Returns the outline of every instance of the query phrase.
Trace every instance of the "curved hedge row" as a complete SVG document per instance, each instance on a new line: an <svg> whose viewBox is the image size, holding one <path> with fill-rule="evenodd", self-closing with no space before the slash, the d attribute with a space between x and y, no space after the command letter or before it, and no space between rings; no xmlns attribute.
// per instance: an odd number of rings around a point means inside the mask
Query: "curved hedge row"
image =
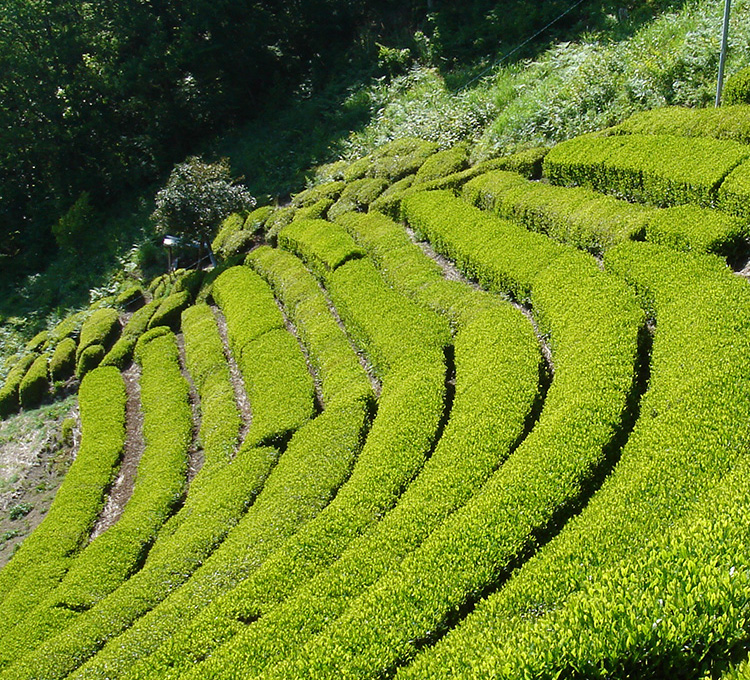
<svg viewBox="0 0 750 680"><path fill-rule="evenodd" d="M730 105L717 108L699 108L665 107L637 113L622 123L609 130L608 134L666 135L684 137L707 137L730 140L750 145L750 105Z"/></svg>
<svg viewBox="0 0 750 680"><path fill-rule="evenodd" d="M107 487L113 478L123 450L125 434L125 411L126 395L123 379L115 368L102 368L92 372L82 383L79 392L82 432L81 444L76 459L67 474L44 520L24 542L19 550L0 573L0 607L4 628L8 630L19 621L54 588L70 566L71 558L85 542L101 508Z"/></svg>
<svg viewBox="0 0 750 680"><path fill-rule="evenodd" d="M19 389L24 377L37 358L36 353L25 353L21 357L15 364L6 377L0 392L0 417L6 417L17 410L20 406Z"/></svg>
<svg viewBox="0 0 750 680"><path fill-rule="evenodd" d="M602 624L590 631L591 617L603 618L607 614L593 602L590 608L585 604L588 589L600 590L599 581L647 561L652 569L655 563L647 542L658 543L680 522L687 522L691 512L699 517L707 507L704 498L730 468L742 464L750 437L747 425L750 400L748 381L750 337L743 320L750 310L748 287L712 256L684 256L648 244L624 244L607 254L607 264L638 289L643 303L656 317L659 329L654 342L651 386L643 400L640 417L617 469L585 511L516 576L503 590L478 608L476 613L405 675L409 677L475 676L479 665L487 672L503 668L508 677L538 673L542 667L564 669L574 652L586 651L572 666L582 668L593 660L600 672L617 672L611 663L639 664L672 648L678 656L666 655L667 664L684 659L696 669L701 661L688 648L700 650L702 646L649 644L642 636L654 621L646 617L636 625L627 626L626 619L614 629ZM671 636L691 629L687 622L695 613L672 613L662 617ZM611 611L632 611L619 586L612 591ZM654 571L650 597L658 598L664 574ZM581 636L567 651L560 649L555 640ZM593 651L608 636L612 655ZM537 649L537 659L528 659L527 646ZM556 625L557 609L566 629ZM690 564L679 571L691 574ZM664 667L662 676L673 675Z"/></svg>
<svg viewBox="0 0 750 680"><path fill-rule="evenodd" d="M114 590L135 571L160 528L181 498L184 490L188 447L192 438L192 415L189 403L188 386L181 374L177 347L172 334L156 338L144 349L142 358L141 401L144 416L143 431L146 445L139 462L133 491L118 521L100 536L84 548L72 563L57 589L14 630L0 639L0 667L29 652L51 635L58 633L65 618L58 610L86 611Z"/></svg>
<svg viewBox="0 0 750 680"><path fill-rule="evenodd" d="M538 395L539 354L536 339L527 320L510 306L488 310L465 326L456 337L456 395L447 426L431 457L388 514L370 530L356 540L330 568L300 588L296 594L243 631L213 655L194 675L202 677L252 677L264 667L282 661L342 613L350 601L417 548L436 526L475 494L495 468L502 463L523 434L525 422ZM175 648L170 647L169 654L160 654L161 663L187 670ZM161 677L163 667L152 677Z"/></svg>
<svg viewBox="0 0 750 680"><path fill-rule="evenodd" d="M188 627L188 622L222 592L234 587L262 564L263 560L299 528L323 509L348 475L368 428L371 393L369 382L344 334L328 311L325 299L315 279L292 254L267 248L255 250L250 259L272 284L300 331L314 364L327 368L322 372L323 392L328 396L326 410L296 433L266 483L256 502L224 542L186 584L124 634L115 639L81 671L88 677L124 672L135 660L140 661L131 674L140 675L155 662L147 657L158 644L182 629L179 638L200 638L207 624L215 625L211 615L202 614ZM180 657L183 663L193 656L192 647ZM234 631L239 624L229 622L225 630ZM171 641L166 649L176 649Z"/></svg>
<svg viewBox="0 0 750 680"><path fill-rule="evenodd" d="M631 387L641 314L625 288L599 271L592 261L560 246L553 247L556 263L542 257L552 250L529 250L534 235L491 218L446 195L421 194L407 200L406 210L421 232L436 235L455 252L466 250L464 256L487 280L518 280L533 291L538 311L551 330L557 372L540 420L530 436L494 475L482 492L448 519L417 551L352 605L343 617L298 653L297 657L277 667L271 675L299 677L368 677L393 667L415 642L436 628L453 607L458 607L468 595L489 584L511 565L516 556L532 546L537 533L578 500L593 471L607 459L603 451L621 424ZM536 274L528 281L521 280L528 270L504 253L513 240L537 266ZM487 249L489 239L495 239L497 247Z"/></svg>
<svg viewBox="0 0 750 680"><path fill-rule="evenodd" d="M663 206L669 206L689 203L709 207L716 204L718 188L732 170L750 156L750 147L732 141L698 138L687 140L679 137L638 135L603 136L594 134L582 136L559 144L548 153L544 162L545 175L555 184L586 186L603 193L613 193L628 199Z"/></svg>
<svg viewBox="0 0 750 680"><path fill-rule="evenodd" d="M284 251L264 246L253 251L245 261L268 281L293 321L309 353L311 361L320 378L323 400L326 408L340 398L353 399L364 398L369 401L374 399L369 379L361 365L347 335L339 326L328 308L328 302L318 283L297 257Z"/></svg>
<svg viewBox="0 0 750 680"><path fill-rule="evenodd" d="M239 453L232 463L215 474L181 523L171 530L168 522L150 551L143 567L113 592L87 611L80 613L59 609L69 614L68 625L57 635L48 639L35 650L10 665L0 676L4 678L63 678L98 652L107 641L116 636L165 599L170 592L180 587L221 543L255 498L277 458L277 451L267 448L255 448Z"/></svg>
<svg viewBox="0 0 750 680"><path fill-rule="evenodd" d="M297 219L279 232L278 239L279 247L290 251L300 257L319 278L325 279L329 273L348 260L360 258L365 254L344 231L331 228L331 223L323 220L305 220Z"/></svg>
<svg viewBox="0 0 750 680"><path fill-rule="evenodd" d="M147 331L151 319L160 306L160 301L156 300L145 305L134 312L123 329L119 338L102 360L101 365L108 365L115 366L121 370L124 370L132 358L135 346L141 335Z"/></svg>
<svg viewBox="0 0 750 680"><path fill-rule="evenodd" d="M207 304L198 304L186 309L182 314L182 325L185 341L185 362L200 397L201 411L201 423L198 435L204 458L201 469L191 483L191 493L216 471L231 462L239 443L239 436L242 424L232 385L228 366L213 310Z"/></svg>

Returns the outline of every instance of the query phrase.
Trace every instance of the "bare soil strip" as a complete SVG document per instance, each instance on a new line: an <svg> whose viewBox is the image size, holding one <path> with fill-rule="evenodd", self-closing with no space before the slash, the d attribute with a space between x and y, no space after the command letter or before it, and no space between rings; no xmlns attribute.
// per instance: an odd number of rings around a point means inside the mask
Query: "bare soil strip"
<svg viewBox="0 0 750 680"><path fill-rule="evenodd" d="M379 399L382 387L380 380L378 379L372 366L362 351L358 348L348 332L345 326L328 294L328 292L322 284L318 282L321 291L325 298L328 308L334 319L344 334L357 357L362 367L366 373L369 379L376 398Z"/></svg>
<svg viewBox="0 0 750 680"><path fill-rule="evenodd" d="M181 372L189 387L189 396L192 412L193 430L191 443L188 452L188 459L187 482L190 484L202 467L205 459L204 453L199 443L198 439L201 423L201 419L200 398L191 375L187 369L185 359L185 352L184 335L180 333L176 335L177 344L179 351L179 359Z"/></svg>
<svg viewBox="0 0 750 680"><path fill-rule="evenodd" d="M145 441L143 435L143 416L140 397L140 368L135 362L123 373L126 389L127 400L126 405L126 435L123 455L118 475L110 489L103 508L91 532L89 540L92 541L117 522L121 515L133 491L138 466L145 447Z"/></svg>
<svg viewBox="0 0 750 680"><path fill-rule="evenodd" d="M412 229L405 227L407 233L412 241L421 248L423 252L440 266L447 280L458 281L467 285L478 291L486 292L476 282L469 279L463 275L453 262L436 252L428 242L418 240ZM502 299L506 300L522 312L531 324L537 337L541 351L551 378L554 374L554 365L551 350L547 341L538 326L529 307L521 304L505 295L497 295Z"/></svg>
<svg viewBox="0 0 750 680"><path fill-rule="evenodd" d="M218 330L222 341L224 354L228 364L230 376L230 380L234 391L236 404L239 410L242 423L238 439L239 444L244 441L252 421L252 413L243 378L238 366L229 346L226 320L220 309L216 306L211 306L217 325Z"/></svg>

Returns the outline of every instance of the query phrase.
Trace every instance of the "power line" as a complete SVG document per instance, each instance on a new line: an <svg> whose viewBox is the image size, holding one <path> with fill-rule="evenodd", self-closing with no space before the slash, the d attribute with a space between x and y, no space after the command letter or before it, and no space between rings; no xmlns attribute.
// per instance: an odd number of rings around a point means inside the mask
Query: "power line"
<svg viewBox="0 0 750 680"><path fill-rule="evenodd" d="M514 54L520 50L577 7L582 4L586 0L579 0L570 6L558 16L547 24L542 28L481 72L462 86L459 91L466 89L472 84L483 77L489 72L494 69Z"/></svg>

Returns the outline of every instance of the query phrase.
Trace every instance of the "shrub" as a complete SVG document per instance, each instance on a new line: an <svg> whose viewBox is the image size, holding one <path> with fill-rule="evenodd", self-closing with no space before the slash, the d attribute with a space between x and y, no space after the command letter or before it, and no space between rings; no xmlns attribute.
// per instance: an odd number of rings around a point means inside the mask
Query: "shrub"
<svg viewBox="0 0 750 680"><path fill-rule="evenodd" d="M162 301L158 308L153 314L148 324L149 330L159 326L165 326L174 331L179 330L180 319L182 311L190 304L191 299L191 295L189 291L185 290L180 292L175 292Z"/></svg>
<svg viewBox="0 0 750 680"><path fill-rule="evenodd" d="M750 163L744 162L736 167L725 179L719 188L718 195L718 208L738 217L746 219L750 218L750 207L749 203L750 195Z"/></svg>
<svg viewBox="0 0 750 680"><path fill-rule="evenodd" d="M65 338L56 347L49 361L49 376L51 381L55 382L67 379L73 374L75 368L76 350L76 342L71 338Z"/></svg>
<svg viewBox="0 0 750 680"><path fill-rule="evenodd" d="M104 348L111 346L120 331L119 316L116 310L109 308L102 308L94 311L84 322L81 328L80 337L77 349L77 362L80 362L80 358L83 352L89 347L93 345L98 345Z"/></svg>
<svg viewBox="0 0 750 680"><path fill-rule="evenodd" d="M166 326L157 326L147 331L140 336L137 341L134 348L133 355L134 360L140 365L142 362L142 356L144 351L148 344L154 340L163 336L171 335L171 330Z"/></svg>
<svg viewBox="0 0 750 680"><path fill-rule="evenodd" d="M492 171L469 181L463 188L463 196L474 205L520 223L528 229L546 234L554 239L597 254L622 241L642 236L647 223L659 211L599 194L587 188L565 188L527 180L513 173L502 171Z"/></svg>
<svg viewBox="0 0 750 680"><path fill-rule="evenodd" d="M278 246L298 255L319 278L325 279L329 273L348 260L361 257L365 254L354 242L349 235L325 220L296 220L278 234Z"/></svg>
<svg viewBox="0 0 750 680"><path fill-rule="evenodd" d="M321 200L307 207L298 209L292 222L302 219L324 219L326 216L329 209L334 203L334 199L321 199Z"/></svg>
<svg viewBox="0 0 750 680"><path fill-rule="evenodd" d="M386 180L378 178L364 178L350 182L346 187L337 202L332 205L328 211L329 218L333 220L337 217L346 212L355 211L361 211L367 208L383 191L388 184Z"/></svg>
<svg viewBox="0 0 750 680"><path fill-rule="evenodd" d="M749 148L733 141L695 138L688 140L666 136L626 135L606 137L587 135L559 144L550 151L544 162L545 173L554 184L586 186L598 191L660 206L669 206L689 203L709 207L715 204L717 188L728 174L750 154Z"/></svg>
<svg viewBox="0 0 750 680"><path fill-rule="evenodd" d="M309 207L325 199L336 200L346 186L344 182L337 181L328 182L314 186L293 196L291 204L295 207L300 208L304 208Z"/></svg>
<svg viewBox="0 0 750 680"><path fill-rule="evenodd" d="M140 285L134 284L122 291L115 299L115 305L121 308L132 310L136 309L142 306L145 302L143 291Z"/></svg>
<svg viewBox="0 0 750 680"><path fill-rule="evenodd" d="M37 355L33 353L26 353L16 362L11 370L6 377L5 381L0 389L0 417L6 417L17 410L19 406L19 388L22 381L28 371L36 360Z"/></svg>
<svg viewBox="0 0 750 680"><path fill-rule="evenodd" d="M466 145L458 145L452 148L440 151L429 157L420 167L415 176L415 184L421 183L432 180L438 179L465 169L468 165L468 155Z"/></svg>
<svg viewBox="0 0 750 680"><path fill-rule="evenodd" d="M133 352L138 339L147 329L149 321L160 305L160 301L155 300L135 311L123 329L120 337L103 359L101 365L105 366L110 365L117 367L123 371L132 358Z"/></svg>
<svg viewBox="0 0 750 680"><path fill-rule="evenodd" d="M255 200L245 188L231 178L229 162L227 158L213 163L206 163L198 157L192 156L182 163L175 165L165 187L158 192L155 199L156 208L152 216L160 233L173 233L204 244L210 243L212 234L228 215L255 207Z"/></svg>
<svg viewBox="0 0 750 680"><path fill-rule="evenodd" d="M81 327L83 323L90 313L87 309L86 310L70 315L57 324L50 332L48 342L49 346L56 346L59 342L68 337L74 338L78 338Z"/></svg>
<svg viewBox="0 0 750 680"><path fill-rule="evenodd" d="M750 104L750 67L746 67L735 73L727 79L723 92L723 104L729 106L735 105Z"/></svg>
<svg viewBox="0 0 750 680"><path fill-rule="evenodd" d="M296 209L290 205L286 207L278 208L266 219L265 226L266 238L271 241L277 236L278 232L292 221L296 213Z"/></svg>
<svg viewBox="0 0 750 680"><path fill-rule="evenodd" d="M43 350L49 339L49 331L41 331L28 341L24 349L27 352L38 352Z"/></svg>
<svg viewBox="0 0 750 680"><path fill-rule="evenodd" d="M82 426L81 444L75 460L66 475L44 520L24 542L13 558L0 573L0 597L3 601L4 630L10 630L54 588L69 566L71 558L87 540L91 528L101 508L105 492L114 475L123 450L125 433L125 386L119 371L110 367L91 371L83 380L79 392L79 402Z"/></svg>
<svg viewBox="0 0 750 680"><path fill-rule="evenodd" d="M19 386L19 399L21 406L25 409L34 408L40 404L45 395L49 393L48 366L49 355L45 354L36 358L21 382Z"/></svg>
<svg viewBox="0 0 750 680"><path fill-rule="evenodd" d="M78 353L75 371L76 378L80 380L89 372L100 364L104 357L106 352L104 346L97 344L92 344L85 348L82 352Z"/></svg>
<svg viewBox="0 0 750 680"><path fill-rule="evenodd" d="M366 177L373 177L384 178L392 182L399 180L407 175L415 173L428 158L438 150L438 144L413 137L404 137L390 142L381 146L372 154L354 162L345 169L343 175L347 183Z"/></svg>

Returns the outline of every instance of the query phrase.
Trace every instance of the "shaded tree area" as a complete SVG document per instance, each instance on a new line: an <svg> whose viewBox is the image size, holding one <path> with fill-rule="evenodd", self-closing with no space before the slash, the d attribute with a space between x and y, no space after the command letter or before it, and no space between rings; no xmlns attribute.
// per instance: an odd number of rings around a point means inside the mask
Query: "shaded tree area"
<svg viewBox="0 0 750 680"><path fill-rule="evenodd" d="M0 18L0 218L0 263L7 274L35 271L43 267L43 258L62 248L71 251L70 233L85 239L85 226L74 222L85 202L93 216L166 176L170 168L218 132L235 127L288 101L283 94L303 87L318 92L349 69L354 73L350 87L369 69L374 74L378 43L409 47L416 31L423 31L432 45L428 59L447 68L461 61L500 53L504 45L516 44L571 4L572 0L548 0L537 4L518 0L478 0L457 5L446 0L87 0L5 0ZM619 3L585 0L558 28L558 33L590 27ZM630 7L663 4L654 1L630 2ZM65 244L57 235L68 234Z"/></svg>

